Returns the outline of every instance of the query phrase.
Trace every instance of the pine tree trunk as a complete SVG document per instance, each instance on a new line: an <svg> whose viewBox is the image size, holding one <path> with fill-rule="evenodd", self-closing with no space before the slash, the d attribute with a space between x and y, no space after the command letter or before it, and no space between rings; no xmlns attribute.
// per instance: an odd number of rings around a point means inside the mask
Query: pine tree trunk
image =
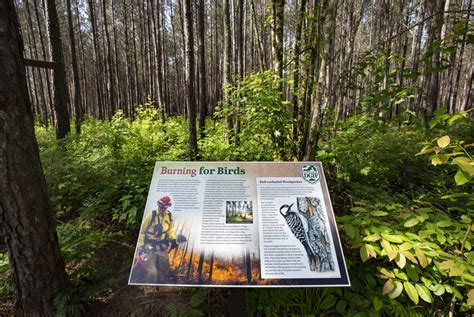
<svg viewBox="0 0 474 317"><path fill-rule="evenodd" d="M72 68L73 72L74 88L74 100L75 120L75 124L76 134L79 135L81 130L82 116L81 95L81 91L77 58L75 43L75 38L73 24L72 19L71 0L67 0L67 7L68 25L70 42L71 54Z"/></svg>
<svg viewBox="0 0 474 317"><path fill-rule="evenodd" d="M44 40L42 26L41 28L42 23L40 21L38 4L37 1L33 1L35 13L36 20L38 27L38 31L41 47L43 60L49 60L49 56L46 54L46 50ZM51 108L53 104L53 95L51 87L50 73L49 70L45 70L46 77L46 81L48 100L45 106L47 112L48 110L48 106L49 104L51 110ZM48 119L45 123L47 127L49 122ZM45 117L49 118L48 113Z"/></svg>
<svg viewBox="0 0 474 317"><path fill-rule="evenodd" d="M58 242L51 215L52 211L47 194L45 181L39 157L39 152L34 132L30 101L27 94L25 67L23 63L23 49L17 17L12 0L1 0L0 5L0 59L3 75L0 79L0 119L0 155L0 222L5 233L11 263L13 292L17 316L54 316L54 298L62 288L64 283L64 266L59 250Z"/></svg>
<svg viewBox="0 0 474 317"><path fill-rule="evenodd" d="M43 81L43 77L41 73L41 69L37 69L37 74L35 82L39 82L39 94L41 98L40 102L40 106L43 122L43 124L47 125L48 119L48 114L47 105ZM35 59L39 60L39 56L35 37L33 28L33 24L31 11L30 7L29 0L25 1L27 15L27 19L29 31L32 37L32 42Z"/></svg>
<svg viewBox="0 0 474 317"><path fill-rule="evenodd" d="M463 109L462 104L458 105L457 100L458 102L458 97L460 89L461 89L460 85L461 71L463 66L464 54L466 39L466 34L463 34L462 40L461 42L461 46L459 50L459 54L458 65L456 73L455 81L456 87L454 90L452 100L452 104L451 108L454 113L457 109L461 110ZM467 7L467 12L470 12L472 8L472 0L470 0ZM468 13L466 18L465 27L467 29L469 25L469 16L470 14Z"/></svg>
<svg viewBox="0 0 474 317"><path fill-rule="evenodd" d="M254 36L256 40L257 48L257 53L260 67L260 71L263 71L265 67L265 57L264 50L260 36L261 32L259 32L259 27L258 29L259 22L257 18L256 10L255 7L254 0L251 0L252 14L254 32Z"/></svg>
<svg viewBox="0 0 474 317"><path fill-rule="evenodd" d="M272 32L272 44L273 64L273 68L277 77L281 80L283 77L283 41L284 19L284 12L285 0L272 0L273 27ZM279 81L279 91L283 92L283 82Z"/></svg>
<svg viewBox="0 0 474 317"><path fill-rule="evenodd" d="M205 36L204 22L205 20L205 10L204 12L205 0L199 0L198 16L199 20L198 23L199 45L199 55L200 59L199 68L200 92L199 113L199 130L202 139L204 136L205 122L207 114L207 103L206 64Z"/></svg>
<svg viewBox="0 0 474 317"><path fill-rule="evenodd" d="M308 147L307 144L310 127L310 116L312 112L311 101L312 103L313 87L316 80L316 74L319 75L319 62L317 58L319 54L319 42L320 38L319 29L319 3L316 2L313 9L313 20L311 26L310 37L308 41L311 49L305 58L304 65L305 63L305 78L303 82L303 88L300 99L301 104L300 113L301 122L299 124L301 131L302 137L300 145L300 152L299 159L303 159Z"/></svg>
<svg viewBox="0 0 474 317"><path fill-rule="evenodd" d="M115 79L114 84L117 89L117 99L116 104L117 108L123 110L124 106L123 104L124 96L123 98L124 92L122 88L122 82L120 74L120 63L118 47L117 40L118 35L117 30L118 27L116 21L115 13L115 9L113 6L114 2L112 2L112 29L113 33L114 51L114 70L115 74L114 79Z"/></svg>
<svg viewBox="0 0 474 317"><path fill-rule="evenodd" d="M168 57L166 47L167 41L165 41L165 31L166 29L165 20L161 13L164 9L164 4L159 2L157 9L157 16L160 17L160 22L158 29L158 38L160 49L159 54L159 60L161 64L161 74L159 74L160 86L161 91L162 89L162 99L163 107L165 114L170 115L170 106L169 87L168 78L170 78L168 71Z"/></svg>
<svg viewBox="0 0 474 317"><path fill-rule="evenodd" d="M293 114L293 139L298 141L298 114L299 110L298 101L299 84L300 76L300 52L302 33L302 28L305 17L306 11L306 0L301 0L298 19L297 23L295 39L294 46L294 59L293 86L292 96Z"/></svg>
<svg viewBox="0 0 474 317"><path fill-rule="evenodd" d="M101 78L102 78L104 74L101 54L98 41L97 26L95 17L93 0L88 0L90 20L92 30L93 46L93 57L95 64L95 70L96 90L99 119L104 119L105 106L103 101L103 97L104 91L102 82Z"/></svg>
<svg viewBox="0 0 474 317"><path fill-rule="evenodd" d="M133 17L134 11L134 6L132 6L132 12L131 10L132 18L131 17L132 25L132 36L133 42L134 64L134 78L135 90L134 95L133 102L132 102L134 106L137 104L141 103L140 97L141 98L143 97L141 85L139 81L139 73L138 66L139 68L138 59L138 52L136 40L136 30L134 15ZM135 110L131 109L132 117L134 117L134 111Z"/></svg>
<svg viewBox="0 0 474 317"><path fill-rule="evenodd" d="M92 115L92 112L88 112L90 108L89 106L90 104L88 89L89 87L89 81L86 75L86 70L84 52L84 47L83 34L81 30L80 13L79 15L78 1L80 0L76 0L76 14L77 24L79 39L79 46L80 50L79 51L81 75L82 84L83 90L81 87L82 97L82 114L88 113Z"/></svg>
<svg viewBox="0 0 474 317"><path fill-rule="evenodd" d="M63 56L59 22L57 13L55 0L44 0L47 2L48 18L49 16L48 26L52 50L52 58L56 65L54 72L54 106L56 114L56 135L57 139L63 139L70 131L70 120L68 108L68 103L67 88Z"/></svg>
<svg viewBox="0 0 474 317"><path fill-rule="evenodd" d="M166 104L164 96L165 95L165 91L163 71L163 46L161 34L161 25L162 25L160 12L161 6L160 2L157 2L157 6L156 11L152 0L151 2L152 12L152 16L155 17L155 10L156 12L156 18L154 18L153 28L154 36L154 45L156 53L155 56L155 61L157 73L156 75L157 79L158 100L158 104L161 110L161 118L163 123L165 122L166 108Z"/></svg>
<svg viewBox="0 0 474 317"><path fill-rule="evenodd" d="M181 88L182 87L180 87L182 79L182 72L181 74L182 67L179 66L177 37L176 32L176 28L174 23L172 23L173 49L175 65L174 70L175 68L175 77L176 75L175 88L177 90ZM182 105L183 104L182 99L182 94L178 94L180 95L174 96L173 107L170 106L170 114L174 114L178 112L179 112L181 104ZM170 8L172 18L174 17L173 12L173 7L172 2Z"/></svg>
<svg viewBox="0 0 474 317"><path fill-rule="evenodd" d="M229 0L224 0L224 65L223 69L224 75L223 74L224 79L223 86L224 95L228 95L225 91L226 87L232 84L232 36L230 18L230 5ZM230 142L230 133L233 127L232 120L231 116L227 115L226 114L225 119L226 129L228 134L227 138Z"/></svg>
<svg viewBox="0 0 474 317"><path fill-rule="evenodd" d="M235 40L236 52L236 65L235 69L240 78L242 79L244 75L244 44L243 31L244 25L243 21L244 9L244 0L238 0L237 3L236 32ZM239 115L241 104L242 103L238 102L236 104L237 113L235 117L234 135L235 145L238 147L240 143L240 119Z"/></svg>
<svg viewBox="0 0 474 317"><path fill-rule="evenodd" d="M129 36L128 31L129 33L128 22L128 13L127 8L128 6L126 0L123 0L123 8L124 10L123 21L125 32L124 31L125 41L125 84L124 99L126 111L130 117L131 116L130 105L132 103L131 98L132 95L131 90L133 86L133 82L131 76L132 71L131 68L131 62L130 51L131 49L129 43Z"/></svg>
<svg viewBox="0 0 474 317"><path fill-rule="evenodd" d="M472 107L472 102L473 98L472 95L472 90L474 74L474 65L471 65L471 69L470 73L467 74L466 86L465 91L465 98L460 108L460 111L467 111L471 109Z"/></svg>
<svg viewBox="0 0 474 317"><path fill-rule="evenodd" d="M114 113L116 109L116 103L114 79L114 73L112 64L112 60L111 45L109 31L107 16L107 8L106 4L107 0L102 0L102 4L103 6L102 10L104 22L104 28L106 37L107 51L107 59L108 79L109 99L110 105L107 105L110 110L109 115L109 119Z"/></svg>
<svg viewBox="0 0 474 317"><path fill-rule="evenodd" d="M193 21L193 15L191 5L191 0L184 0L183 10L184 8L184 29L185 45L186 67L185 75L186 79L187 100L188 112L189 138L189 156L190 160L195 160L197 156L197 142L196 119L196 113L195 82L195 74L194 70L195 66L194 55L194 44Z"/></svg>

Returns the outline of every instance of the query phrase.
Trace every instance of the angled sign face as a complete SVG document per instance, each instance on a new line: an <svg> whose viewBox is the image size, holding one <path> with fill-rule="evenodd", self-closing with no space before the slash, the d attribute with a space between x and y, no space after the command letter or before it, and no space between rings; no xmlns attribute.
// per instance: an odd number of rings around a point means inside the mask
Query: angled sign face
<svg viewBox="0 0 474 317"><path fill-rule="evenodd" d="M232 287L336 287L351 286L343 254L322 165L318 162L157 162L152 179L128 284L139 285Z"/></svg>

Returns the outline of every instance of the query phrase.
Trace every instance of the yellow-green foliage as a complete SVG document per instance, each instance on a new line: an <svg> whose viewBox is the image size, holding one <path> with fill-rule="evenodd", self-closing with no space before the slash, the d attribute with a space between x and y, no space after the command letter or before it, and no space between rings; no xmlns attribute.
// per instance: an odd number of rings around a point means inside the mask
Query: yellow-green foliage
<svg viewBox="0 0 474 317"><path fill-rule="evenodd" d="M467 313L474 297L473 284L474 267L472 224L472 201L473 183L470 178L460 186L456 186L455 177L460 170L466 176L470 168L455 159L461 157L472 158L473 124L468 120L461 124L446 125L450 117L441 119L428 130L414 126L396 126L367 115L357 115L339 124L335 135L331 129L322 129L316 158L323 161L334 205L352 285L349 289L306 290L302 289L248 291L249 310L269 315L306 315L337 314L350 316L413 315L445 314L452 310ZM88 225L97 220L110 224L119 223L135 231L140 221L154 164L158 160L188 160L188 130L186 118L180 116L167 118L164 124L156 107L148 106L137 109L134 121L117 112L110 123L87 118L84 122L81 136L72 136L57 145L52 129L36 128L43 165L57 216L67 222L59 230L65 256L72 261L80 260L82 255L75 252L75 240L67 237L80 237L80 249L97 236L103 243L110 237L100 235ZM290 121L276 122L256 114L267 103L268 117L277 118L280 112L271 107L283 106L278 97L266 99L261 96L249 97L254 89L272 89L257 77L240 88L239 95L247 94L239 109L230 107L227 111L238 111L242 120L242 132L239 146L228 142L223 122L207 120L204 138L199 140L199 159L204 160L272 160L293 152L295 143L290 141ZM443 165L433 166L429 163L441 157ZM86 249L85 254L92 257L95 248ZM282 135L275 136L275 131L282 131ZM66 220L77 217L74 223ZM423 147L424 140L432 140Z"/></svg>

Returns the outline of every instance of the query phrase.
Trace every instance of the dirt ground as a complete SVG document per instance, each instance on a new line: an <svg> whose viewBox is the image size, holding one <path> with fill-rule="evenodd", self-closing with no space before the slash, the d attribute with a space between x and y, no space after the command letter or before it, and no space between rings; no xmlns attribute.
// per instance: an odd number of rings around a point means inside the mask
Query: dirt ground
<svg viewBox="0 0 474 317"><path fill-rule="evenodd" d="M122 246L116 248L115 252L97 260L101 262L100 265L109 267L111 276L119 274L118 287L109 294L100 298L94 303L87 308L87 316L166 316L171 315L170 306L174 307L185 314L194 309L200 310L200 307L192 307L191 302L196 289L192 289L176 287L160 287L127 285L133 251L126 247ZM211 289L206 294L206 299L202 306L206 313L205 315L218 316L225 316L229 314L228 307L229 296L227 291L223 289ZM124 248L121 252L118 250Z"/></svg>
<svg viewBox="0 0 474 317"><path fill-rule="evenodd" d="M90 259L90 263L100 269L99 281L85 281L82 287L109 280L113 281L112 285L105 295L100 296L93 301L86 304L83 308L83 315L90 316L147 316L194 315L198 312L202 312L204 316L229 316L229 308L230 292L225 289L211 289L201 290L187 288L171 287L129 286L128 281L129 272L133 255L133 247L136 241L136 235L132 234L116 240L112 239L107 245L96 251L94 256ZM14 308L11 296L2 296L0 300L0 316L14 316ZM8 274L0 274L0 285L9 278ZM200 299L200 304L196 306L195 299L197 292Z"/></svg>

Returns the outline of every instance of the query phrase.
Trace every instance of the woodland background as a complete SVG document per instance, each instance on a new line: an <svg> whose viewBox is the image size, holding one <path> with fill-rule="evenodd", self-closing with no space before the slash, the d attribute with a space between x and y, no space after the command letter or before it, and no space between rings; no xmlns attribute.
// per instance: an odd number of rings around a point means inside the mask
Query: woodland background
<svg viewBox="0 0 474 317"><path fill-rule="evenodd" d="M155 160L321 160L325 167L352 283L349 289L292 289L247 291L247 310L264 315L303 315L338 314L351 316L468 314L474 305L474 260L472 228L474 171L472 107L473 57L472 0L297 0L208 0L190 1L30 0L14 1L24 44L26 78L40 154L66 274L66 286L56 292L55 307L58 315L150 313L159 310L172 315L219 315L228 313L229 294L226 290L204 289L167 290L125 287L151 173ZM14 286L16 281L7 247L0 246L0 308L10 314L18 295ZM198 274L199 267L188 268Z"/></svg>

